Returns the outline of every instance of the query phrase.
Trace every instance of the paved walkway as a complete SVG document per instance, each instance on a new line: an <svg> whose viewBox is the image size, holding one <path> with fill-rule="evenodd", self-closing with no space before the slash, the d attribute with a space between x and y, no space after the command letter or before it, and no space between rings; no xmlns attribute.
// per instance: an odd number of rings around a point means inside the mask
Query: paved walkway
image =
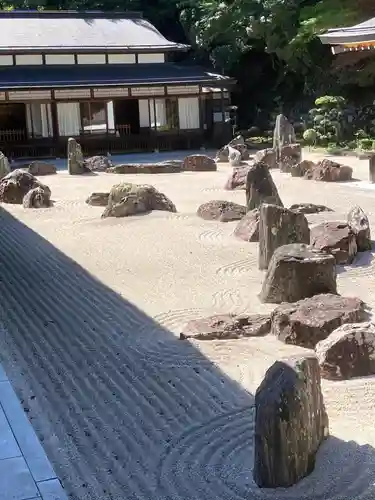
<svg viewBox="0 0 375 500"><path fill-rule="evenodd" d="M0 500L67 500L67 497L29 421L26 416L16 395L4 371L0 365L0 496Z"/></svg>

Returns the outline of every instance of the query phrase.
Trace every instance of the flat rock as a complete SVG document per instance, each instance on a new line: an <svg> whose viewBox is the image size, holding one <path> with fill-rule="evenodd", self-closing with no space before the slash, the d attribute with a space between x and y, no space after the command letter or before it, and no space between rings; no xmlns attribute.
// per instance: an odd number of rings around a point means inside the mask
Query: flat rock
<svg viewBox="0 0 375 500"><path fill-rule="evenodd" d="M247 315L221 314L189 321L180 334L180 339L183 340L191 338L202 340L214 340L235 339L243 337L247 337L262 336L268 334L270 331L271 324L269 315Z"/></svg>
<svg viewBox="0 0 375 500"><path fill-rule="evenodd" d="M353 260L357 253L357 248L356 237L355 235L347 223L338 221L333 221L320 224L311 228L310 241L312 247L320 251L332 254L335 258L338 265L350 264Z"/></svg>
<svg viewBox="0 0 375 500"><path fill-rule="evenodd" d="M361 323L357 324L346 324L341 326L335 330L325 339L319 342L316 346L316 352L320 366L322 376L331 379L348 379L354 377L358 377L367 376L375 374L375 325L371 323Z"/></svg>
<svg viewBox="0 0 375 500"><path fill-rule="evenodd" d="M255 395L255 444L253 477L257 485L262 488L290 487L312 472L315 465L316 454L320 446L329 433L328 418L322 394L319 366L316 356L297 357L275 362L268 370Z"/></svg>
<svg viewBox="0 0 375 500"><path fill-rule="evenodd" d="M108 205L109 197L109 193L97 192L92 194L86 199L86 203L92 206L106 206Z"/></svg>
<svg viewBox="0 0 375 500"><path fill-rule="evenodd" d="M359 206L355 206L349 212L347 221L349 227L354 234L356 239L357 249L358 252L370 251L372 248L371 234L369 220L367 216L363 210Z"/></svg>
<svg viewBox="0 0 375 500"><path fill-rule="evenodd" d="M259 269L263 270L267 269L270 261L274 252L278 247L292 243L303 243L308 244L310 241L310 232L308 222L304 214L300 213L275 205L265 203L260 206L259 233Z"/></svg>
<svg viewBox="0 0 375 500"><path fill-rule="evenodd" d="M250 242L259 242L259 229L260 209L255 209L246 213L246 214L239 222L234 232L235 236L245 241Z"/></svg>
<svg viewBox="0 0 375 500"><path fill-rule="evenodd" d="M153 210L176 212L176 208L172 201L168 199L166 195L160 192L154 187L150 185L142 185L127 183L121 183L112 187L109 195L108 204L101 218L112 217L123 217L150 212Z"/></svg>
<svg viewBox="0 0 375 500"><path fill-rule="evenodd" d="M182 169L185 171L217 171L217 166L215 160L208 156L200 154L196 155L190 155L185 158L183 162Z"/></svg>
<svg viewBox="0 0 375 500"><path fill-rule="evenodd" d="M336 294L337 290L336 279L337 275L336 270L335 260L333 256L328 254L319 252L304 244L288 244L280 247L276 249L269 264L260 295L261 302L271 303L296 302L305 298L320 294L329 293Z"/></svg>
<svg viewBox="0 0 375 500"><path fill-rule="evenodd" d="M262 203L274 204L279 206L283 206L282 202L280 198L275 184L269 171L268 165L262 162L255 162L249 169L246 182L246 203L248 211L259 208Z"/></svg>
<svg viewBox="0 0 375 500"><path fill-rule="evenodd" d="M305 172L304 178L311 180L329 182L341 182L348 181L352 180L352 176L353 170L351 167L342 165L338 163L328 159L324 159Z"/></svg>
<svg viewBox="0 0 375 500"><path fill-rule="evenodd" d="M291 176L294 177L304 177L307 172L317 166L316 165L313 161L307 160L303 160L298 163L293 165L291 165L290 170Z"/></svg>
<svg viewBox="0 0 375 500"><path fill-rule="evenodd" d="M12 171L0 180L0 202L15 204L22 204L25 195L32 189L39 187L48 192L49 188L38 181L38 179L31 174L23 170L18 169Z"/></svg>
<svg viewBox="0 0 375 500"><path fill-rule="evenodd" d="M284 303L277 307L271 314L271 333L287 344L291 344L311 349L315 347L317 343L326 338L337 328L343 324L348 323L360 323L368 320L368 315L366 311L364 302L358 298L350 297L343 297L332 294L321 294L290 304Z"/></svg>
<svg viewBox="0 0 375 500"><path fill-rule="evenodd" d="M36 187L27 192L23 199L23 208L47 208L51 206L50 198L51 194L49 188L45 189L45 187Z"/></svg>
<svg viewBox="0 0 375 500"><path fill-rule="evenodd" d="M33 175L38 176L48 175L55 174L57 173L57 169L55 165L51 163L39 161L35 161L30 164L28 168L28 172Z"/></svg>
<svg viewBox="0 0 375 500"><path fill-rule="evenodd" d="M175 161L161 162L155 163L137 164L133 163L125 164L121 164L115 165L106 169L106 173L127 174L151 174L174 173L178 173L182 171L182 162L177 160Z"/></svg>
<svg viewBox="0 0 375 500"><path fill-rule="evenodd" d="M245 165L247 166L235 167L233 168L231 173L225 185L225 190L238 190L242 189L245 190L246 188L247 176L251 166Z"/></svg>
<svg viewBox="0 0 375 500"><path fill-rule="evenodd" d="M106 156L100 155L96 155L98 156L95 156L84 159L84 164L90 171L94 172L96 171L101 172L105 172L108 168L113 167L113 164L111 160Z"/></svg>
<svg viewBox="0 0 375 500"><path fill-rule="evenodd" d="M199 207L197 211L197 215L206 220L217 220L221 222L226 222L230 221L239 220L246 214L246 207L233 202L226 201L220 200L214 200L203 204Z"/></svg>
<svg viewBox="0 0 375 500"><path fill-rule="evenodd" d="M254 161L257 162L261 162L267 164L270 169L275 168L277 167L276 156L276 152L275 150L271 148L267 148L267 149L260 150L255 154Z"/></svg>
<svg viewBox="0 0 375 500"><path fill-rule="evenodd" d="M305 214L313 214L325 212L333 212L333 210L323 205L318 205L311 203L297 203L299 204L294 204L288 209L292 210Z"/></svg>

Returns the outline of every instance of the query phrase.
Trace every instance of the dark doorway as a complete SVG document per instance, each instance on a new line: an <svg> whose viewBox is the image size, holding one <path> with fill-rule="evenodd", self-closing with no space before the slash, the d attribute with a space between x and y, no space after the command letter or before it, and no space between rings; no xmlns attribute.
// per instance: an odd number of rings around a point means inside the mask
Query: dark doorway
<svg viewBox="0 0 375 500"><path fill-rule="evenodd" d="M9 104L0 104L0 130L26 130L26 108L24 103L13 103Z"/></svg>
<svg viewBox="0 0 375 500"><path fill-rule="evenodd" d="M139 108L138 99L125 99L123 100L114 101L115 118L116 130L119 130L120 135L131 134L139 134L140 130Z"/></svg>

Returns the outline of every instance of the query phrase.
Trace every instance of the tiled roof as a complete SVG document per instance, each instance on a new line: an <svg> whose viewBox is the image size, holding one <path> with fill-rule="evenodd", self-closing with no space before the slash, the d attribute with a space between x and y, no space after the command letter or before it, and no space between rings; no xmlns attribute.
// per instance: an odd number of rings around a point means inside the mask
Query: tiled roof
<svg viewBox="0 0 375 500"><path fill-rule="evenodd" d="M329 30L324 34L320 36L321 42L325 44L336 45L334 44L342 45L346 44L373 41L375 40L375 18L372 19L357 25L350 27L338 28Z"/></svg>
<svg viewBox="0 0 375 500"><path fill-rule="evenodd" d="M118 49L138 50L157 49L172 50L185 49L186 46L169 41L151 24L138 14L115 13L81 12L83 13L65 11L53 12L18 11L8 12L0 11L0 51L11 50L28 50L32 49L53 50Z"/></svg>
<svg viewBox="0 0 375 500"><path fill-rule="evenodd" d="M21 66L0 67L0 89L22 88L27 89L33 86L41 88L46 87L56 88L63 87L125 85L148 85L154 83L160 84L183 83L204 83L217 85L219 82L230 83L232 79L195 66L187 66L170 63L151 63L149 64L107 65L39 66L19 67Z"/></svg>

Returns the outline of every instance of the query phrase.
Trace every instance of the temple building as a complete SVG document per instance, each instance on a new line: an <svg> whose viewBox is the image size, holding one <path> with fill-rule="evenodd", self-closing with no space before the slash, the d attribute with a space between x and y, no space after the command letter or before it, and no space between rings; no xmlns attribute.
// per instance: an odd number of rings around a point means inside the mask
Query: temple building
<svg viewBox="0 0 375 500"><path fill-rule="evenodd" d="M332 50L333 54L337 54L352 51L360 51L375 50L375 18L372 19L351 27L331 29L319 37L323 44L330 45Z"/></svg>
<svg viewBox="0 0 375 500"><path fill-rule="evenodd" d="M169 41L153 26L138 13L55 11L0 11L0 148L9 158L65 156L67 137L77 137L86 154L94 154L198 148L202 146L220 146L230 138L231 126L228 122L229 92L234 80L199 67L173 62L173 58L180 52L189 50L189 46Z"/></svg>

